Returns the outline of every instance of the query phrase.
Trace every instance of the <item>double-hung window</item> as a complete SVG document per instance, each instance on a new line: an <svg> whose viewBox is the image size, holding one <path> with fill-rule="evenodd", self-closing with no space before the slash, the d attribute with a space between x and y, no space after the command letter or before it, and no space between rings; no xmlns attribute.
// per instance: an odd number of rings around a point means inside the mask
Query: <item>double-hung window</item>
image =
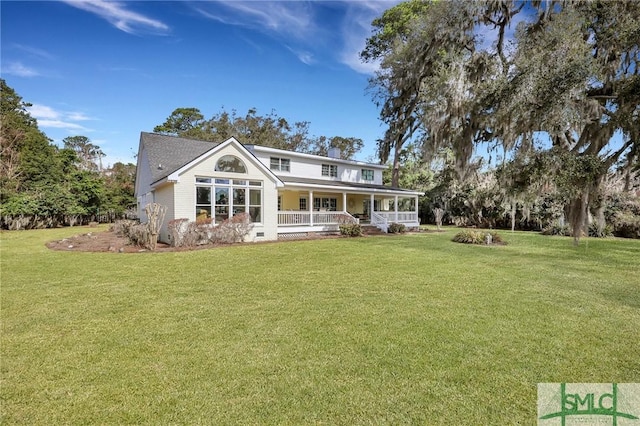
<svg viewBox="0 0 640 426"><path fill-rule="evenodd" d="M373 181L374 179L374 170L368 169L361 169L361 171L362 179L366 181Z"/></svg>
<svg viewBox="0 0 640 426"><path fill-rule="evenodd" d="M290 160L285 158L271 157L270 160L270 169L276 171L280 171L289 172L290 170Z"/></svg>
<svg viewBox="0 0 640 426"><path fill-rule="evenodd" d="M326 164L322 164L322 176L335 177L337 177L337 165Z"/></svg>

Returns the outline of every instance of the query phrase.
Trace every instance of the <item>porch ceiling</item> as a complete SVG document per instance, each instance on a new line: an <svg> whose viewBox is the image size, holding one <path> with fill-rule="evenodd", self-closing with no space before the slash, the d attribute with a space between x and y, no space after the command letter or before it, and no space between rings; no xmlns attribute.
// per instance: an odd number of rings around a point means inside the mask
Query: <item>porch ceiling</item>
<svg viewBox="0 0 640 426"><path fill-rule="evenodd" d="M371 192L392 194L408 196L414 196L423 195L423 193L406 189L390 187L391 186L338 181L330 181L319 179L314 179L294 177L278 175L280 179L285 185L285 189L303 189L307 190L320 189L364 193L371 193Z"/></svg>

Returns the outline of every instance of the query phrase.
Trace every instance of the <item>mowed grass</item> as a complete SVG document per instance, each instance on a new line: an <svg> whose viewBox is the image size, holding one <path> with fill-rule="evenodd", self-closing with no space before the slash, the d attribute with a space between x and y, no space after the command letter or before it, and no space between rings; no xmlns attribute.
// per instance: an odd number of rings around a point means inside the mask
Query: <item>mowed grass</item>
<svg viewBox="0 0 640 426"><path fill-rule="evenodd" d="M180 253L80 253L47 250L45 242L88 230L79 228L1 233L1 307L2 325L1 370L2 424L291 424L357 425L362 424L536 424L536 387L538 382L640 382L640 241L586 239L575 249L571 239L502 231L507 246L471 246L451 242L455 228L441 233L241 245Z"/></svg>

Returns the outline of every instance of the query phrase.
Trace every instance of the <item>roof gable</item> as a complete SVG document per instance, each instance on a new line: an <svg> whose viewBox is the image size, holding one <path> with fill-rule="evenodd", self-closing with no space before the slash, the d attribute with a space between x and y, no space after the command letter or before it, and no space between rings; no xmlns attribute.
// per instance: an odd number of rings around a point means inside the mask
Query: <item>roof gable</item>
<svg viewBox="0 0 640 426"><path fill-rule="evenodd" d="M267 176L275 182L278 187L284 186L284 183L250 151L233 137L231 137L224 142L216 145L211 149L196 157L191 159L192 160L178 168L168 175L166 176L169 181L178 181L180 175L186 170L190 168L195 164L203 160L217 152L231 145L235 147L238 152L243 155L257 167Z"/></svg>
<svg viewBox="0 0 640 426"><path fill-rule="evenodd" d="M154 133L141 132L140 151L144 150L148 160L152 182L160 180L180 169L195 159L210 151L220 144L217 143L183 138L158 134Z"/></svg>

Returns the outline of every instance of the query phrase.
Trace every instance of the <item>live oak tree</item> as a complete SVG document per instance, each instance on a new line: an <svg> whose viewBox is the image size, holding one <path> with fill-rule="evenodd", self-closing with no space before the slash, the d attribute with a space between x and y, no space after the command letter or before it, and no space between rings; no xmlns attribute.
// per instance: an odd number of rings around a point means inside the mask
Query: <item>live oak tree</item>
<svg viewBox="0 0 640 426"><path fill-rule="evenodd" d="M426 156L442 147L450 147L456 155L458 170L467 165L477 144L483 142L502 149L507 157L536 150L546 150L555 165L548 170L551 183L562 189L567 198L566 209L576 243L584 229L589 205L603 200L599 193L604 176L615 166L630 174L638 170L640 130L640 52L640 2L622 0L614 2L580 1L519 2L499 0L471 2L459 0L435 2L414 0L394 7L374 22L374 32L362 54L364 60L381 60L380 70L371 81L381 105L381 118L390 125L378 151L383 159L393 150L397 153L406 141L417 136Z"/></svg>
<svg viewBox="0 0 640 426"><path fill-rule="evenodd" d="M340 158L345 159L351 159L363 148L364 143L361 139L350 137L346 138L337 136L331 137L320 136L312 139L310 143L309 153L317 155L328 156L330 148L338 148L340 151Z"/></svg>
<svg viewBox="0 0 640 426"><path fill-rule="evenodd" d="M384 12L382 16L373 21L374 35L368 39L366 47L361 53L362 60L368 62L382 59L382 65L375 78L371 80L371 86L374 90L374 98L381 109L380 118L389 126L383 138L378 141L378 153L381 163L386 163L393 149L392 185L398 187L400 177L400 156L404 144L411 139L420 128L420 85L424 77L425 71L429 64L421 60L412 60L405 56L413 53L410 49L406 49L416 28L414 23L427 13L432 3L419 0L413 0L399 4Z"/></svg>

